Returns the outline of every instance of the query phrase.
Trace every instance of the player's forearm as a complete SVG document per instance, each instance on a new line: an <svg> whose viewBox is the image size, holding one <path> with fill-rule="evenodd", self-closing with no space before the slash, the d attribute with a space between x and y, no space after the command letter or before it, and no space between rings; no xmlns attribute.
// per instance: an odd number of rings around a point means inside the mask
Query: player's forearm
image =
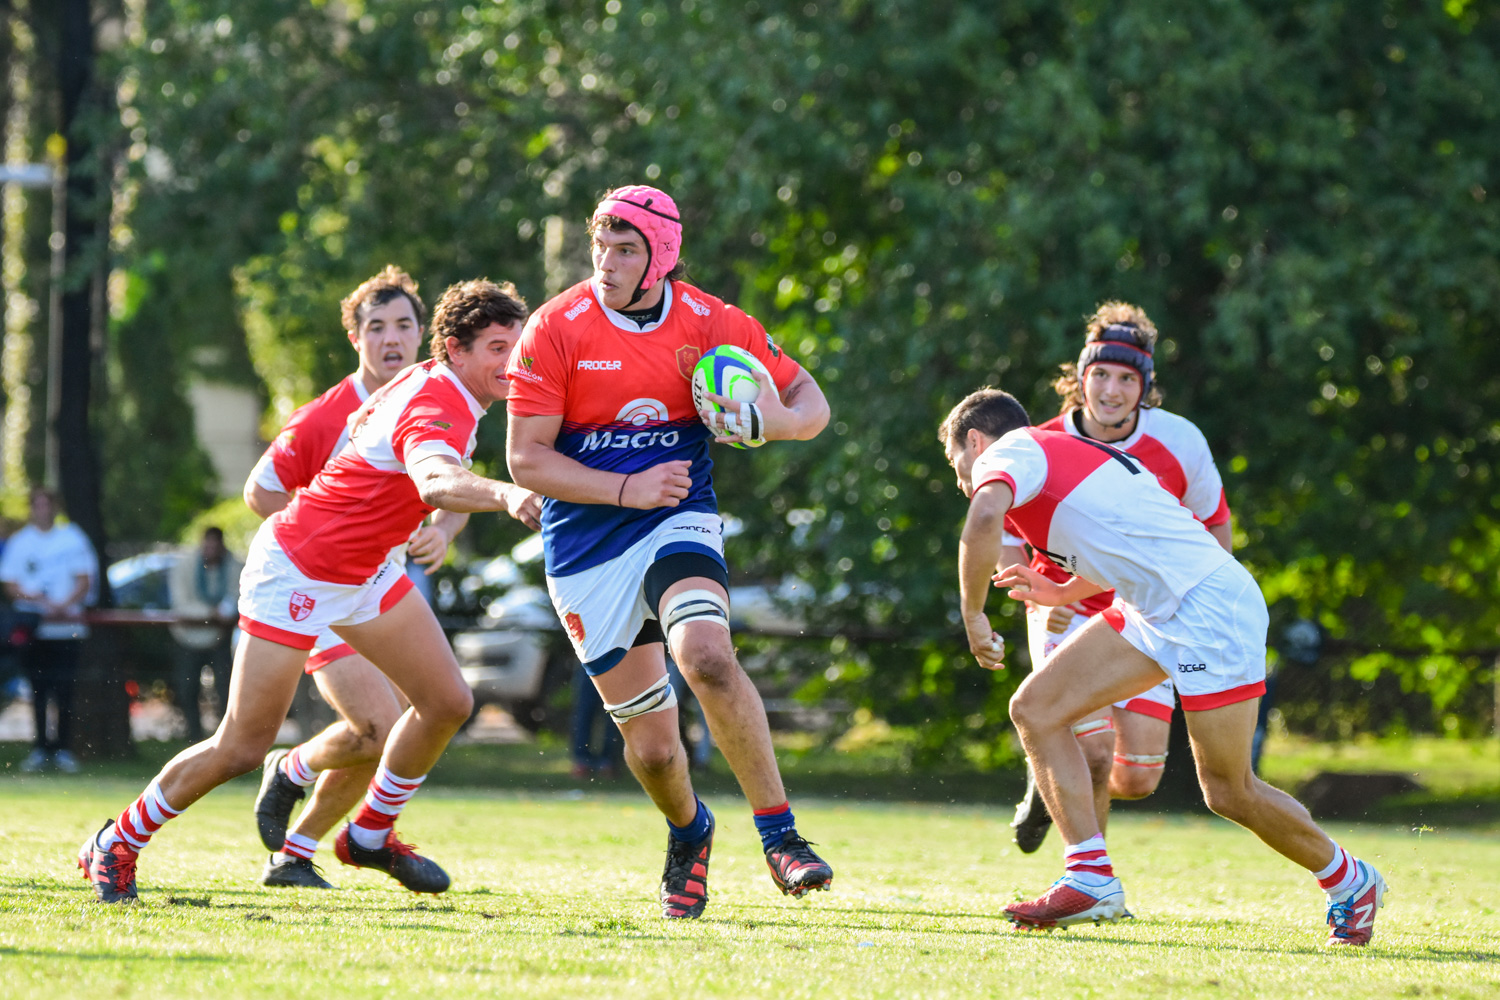
<svg viewBox="0 0 1500 1000"><path fill-rule="evenodd" d="M466 526L470 513L440 508L431 517L431 524L443 531L451 544Z"/></svg>
<svg viewBox="0 0 1500 1000"><path fill-rule="evenodd" d="M994 569L1000 558L1002 548L999 537L999 519L991 517L988 511L972 511L966 521L959 545L959 567L961 610L964 617L968 618L983 613Z"/></svg>
<svg viewBox="0 0 1500 1000"><path fill-rule="evenodd" d="M1084 578L1075 576L1066 583L1059 585L1057 606L1073 604L1103 592L1108 589Z"/></svg>
<svg viewBox="0 0 1500 1000"><path fill-rule="evenodd" d="M619 502L626 475L588 467L544 444L528 442L512 444L507 456L510 472L517 485L546 497L570 503L615 505Z"/></svg>
<svg viewBox="0 0 1500 1000"><path fill-rule="evenodd" d="M787 412L787 422L785 427L779 429L776 438L782 440L809 440L818 435L826 426L832 414L825 395L812 377L803 371L781 395L781 401Z"/></svg>
<svg viewBox="0 0 1500 1000"><path fill-rule="evenodd" d="M248 508L262 519L267 518L283 509L290 503L291 494L266 489L252 479L246 483L243 496Z"/></svg>
<svg viewBox="0 0 1500 1000"><path fill-rule="evenodd" d="M1232 522L1227 520L1219 524L1207 527L1209 532L1227 552L1233 552L1233 539Z"/></svg>
<svg viewBox="0 0 1500 1000"><path fill-rule="evenodd" d="M466 470L454 463L429 461L412 477L424 503L442 510L466 516L470 512L499 511L506 510L510 484L485 478Z"/></svg>
<svg viewBox="0 0 1500 1000"><path fill-rule="evenodd" d="M1024 549L1016 546L1002 545L1001 554L996 569L1003 569L1009 566L1019 564L1026 565L1028 560Z"/></svg>

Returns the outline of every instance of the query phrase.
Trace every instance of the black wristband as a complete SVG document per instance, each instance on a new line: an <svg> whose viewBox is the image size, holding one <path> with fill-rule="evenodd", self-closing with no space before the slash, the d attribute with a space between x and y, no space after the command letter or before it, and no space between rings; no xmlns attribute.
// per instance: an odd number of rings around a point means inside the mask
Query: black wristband
<svg viewBox="0 0 1500 1000"><path fill-rule="evenodd" d="M622 482L617 498L617 506L623 507L623 494L625 486L632 474L626 474Z"/></svg>

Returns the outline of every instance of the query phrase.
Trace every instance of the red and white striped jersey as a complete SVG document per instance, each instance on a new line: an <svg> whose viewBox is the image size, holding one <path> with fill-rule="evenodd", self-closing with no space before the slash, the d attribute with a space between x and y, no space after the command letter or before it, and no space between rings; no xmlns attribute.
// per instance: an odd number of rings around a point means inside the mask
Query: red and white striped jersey
<svg viewBox="0 0 1500 1000"><path fill-rule="evenodd" d="M405 543L433 507L423 502L407 470L425 458L444 454L468 467L475 444L477 424L485 411L449 367L433 360L407 369L371 396L349 421L349 439L337 456L272 520L277 540L296 567L307 576L324 582L354 585L364 583L384 564L393 548Z"/></svg>
<svg viewBox="0 0 1500 1000"><path fill-rule="evenodd" d="M291 493L308 486L319 471L336 456L348 439L347 428L348 419L369 396L357 372L344 378L316 399L297 409L258 462L251 475L252 481L271 492Z"/></svg>
<svg viewBox="0 0 1500 1000"><path fill-rule="evenodd" d="M1006 434L977 458L971 474L974 491L997 481L1007 484L1015 496L1005 527L1066 573L1114 589L1120 599L1138 610L1149 621L1165 621L1173 615L1186 592L1231 558L1200 522L1139 461L1113 447L1058 431L1024 428Z"/></svg>
<svg viewBox="0 0 1500 1000"><path fill-rule="evenodd" d="M1112 447L1127 452L1155 475L1162 486L1175 496L1207 527L1229 522L1231 515L1221 478L1204 437L1195 424L1180 416L1155 407L1140 410L1135 430L1126 438L1108 444ZM1074 409L1038 426L1043 430L1064 431L1077 438L1085 438L1080 424L1082 411ZM1100 613L1110 605L1114 595L1107 591L1074 605L1079 612L1090 616ZM1065 582L1067 574L1040 553L1034 553L1031 567L1058 582ZM1008 535L1006 545L1020 546L1020 539Z"/></svg>

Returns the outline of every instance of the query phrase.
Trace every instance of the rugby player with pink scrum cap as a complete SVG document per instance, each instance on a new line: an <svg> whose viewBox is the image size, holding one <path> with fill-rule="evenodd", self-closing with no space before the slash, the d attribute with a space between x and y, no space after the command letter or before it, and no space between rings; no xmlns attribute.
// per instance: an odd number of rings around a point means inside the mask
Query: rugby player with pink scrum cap
<svg viewBox="0 0 1500 1000"><path fill-rule="evenodd" d="M576 652L624 737L627 763L669 824L668 853L660 889L664 918L696 918L704 911L715 818L694 793L678 731L676 695L668 681L663 648L666 644L704 710L711 732L750 802L768 866L778 889L796 897L831 885L833 871L799 835L775 759L762 700L736 660L731 640L723 530L711 482L710 440L758 445L770 440L808 440L821 431L830 417L827 402L812 376L783 353L754 318L680 280L681 220L674 201L655 187L631 186L610 191L599 204L589 225L594 275L543 305L530 320L511 361L507 456L516 483L545 496L542 525L549 592ZM776 390L757 372L762 391L754 404L709 397L727 408L722 414L694 408L691 373L701 354L723 344L743 348L765 364Z"/></svg>

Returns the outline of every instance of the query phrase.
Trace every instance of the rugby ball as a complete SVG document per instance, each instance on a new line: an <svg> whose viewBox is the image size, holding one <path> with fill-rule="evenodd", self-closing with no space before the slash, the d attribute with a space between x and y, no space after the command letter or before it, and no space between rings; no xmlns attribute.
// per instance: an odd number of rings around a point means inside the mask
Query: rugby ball
<svg viewBox="0 0 1500 1000"><path fill-rule="evenodd" d="M705 394L710 393L744 403L755 402L760 392L760 388L751 372L757 370L763 374L775 392L775 383L766 367L750 352L732 345L721 345L703 354L693 369L692 388L694 407L699 410L707 409L722 412L724 408L707 400ZM752 447L742 443L735 443L736 448Z"/></svg>

